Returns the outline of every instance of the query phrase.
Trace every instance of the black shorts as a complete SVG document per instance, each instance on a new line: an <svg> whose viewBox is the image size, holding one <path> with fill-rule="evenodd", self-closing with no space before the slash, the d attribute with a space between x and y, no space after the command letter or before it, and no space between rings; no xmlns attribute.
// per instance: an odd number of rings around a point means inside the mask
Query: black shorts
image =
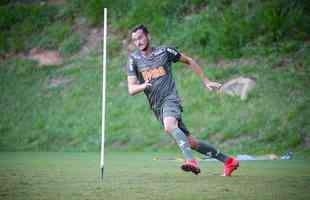
<svg viewBox="0 0 310 200"><path fill-rule="evenodd" d="M161 123L162 127L164 127L163 119L166 117L174 117L178 120L178 124L179 128L183 131L186 136L189 136L190 134L190 133L182 120L181 114L183 110L181 105L180 105L179 101L171 100L166 100L162 105L161 107L157 109L153 109L153 111L156 117Z"/></svg>

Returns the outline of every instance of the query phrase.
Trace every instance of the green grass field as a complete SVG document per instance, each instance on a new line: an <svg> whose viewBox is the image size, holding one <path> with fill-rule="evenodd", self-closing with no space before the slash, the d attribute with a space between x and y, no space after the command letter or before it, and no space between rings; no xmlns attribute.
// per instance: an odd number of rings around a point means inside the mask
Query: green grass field
<svg viewBox="0 0 310 200"><path fill-rule="evenodd" d="M22 153L0 153L0 184L0 199L6 200L25 199L33 200L40 199L97 199L112 200L165 199L247 199L310 199L310 160L272 161L243 161L233 177L221 177L222 167L218 162L201 161L202 173L198 176L182 172L179 168L180 162L165 160L153 160L154 157L167 158L175 157L176 153L111 153L107 151L106 156L106 164L103 182L100 182L99 153Z"/></svg>

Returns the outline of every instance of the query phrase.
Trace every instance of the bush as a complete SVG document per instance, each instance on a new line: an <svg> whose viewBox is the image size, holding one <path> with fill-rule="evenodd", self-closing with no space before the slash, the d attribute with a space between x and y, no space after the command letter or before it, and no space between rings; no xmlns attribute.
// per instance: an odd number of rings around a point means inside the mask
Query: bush
<svg viewBox="0 0 310 200"><path fill-rule="evenodd" d="M81 49L82 43L81 35L80 34L76 32L77 33L73 33L69 38L64 40L64 41L61 45L60 49L60 53L65 56L67 56L71 55Z"/></svg>
<svg viewBox="0 0 310 200"><path fill-rule="evenodd" d="M303 5L296 4L296 1L289 1L285 0L280 1L278 0L274 0L263 3L258 4L257 12L256 13L255 18L258 34L267 34L270 36L266 42L276 42L287 37L296 38L296 33L305 31L304 19L308 18L304 15L304 11Z"/></svg>
<svg viewBox="0 0 310 200"><path fill-rule="evenodd" d="M10 36L7 40L7 41L9 45L9 51L12 52L16 53L21 51L24 50L25 46L25 41L24 37L18 34L15 33L11 35Z"/></svg>
<svg viewBox="0 0 310 200"><path fill-rule="evenodd" d="M34 40L34 44L32 45L42 48L48 48L53 49L58 48L61 43L65 40L65 38L69 37L71 33L71 28L70 24L62 22L58 22L45 27L38 40Z"/></svg>
<svg viewBox="0 0 310 200"><path fill-rule="evenodd" d="M5 32L0 32L0 55L6 54L4 53L8 51L7 40L7 36Z"/></svg>
<svg viewBox="0 0 310 200"><path fill-rule="evenodd" d="M58 12L57 7L53 6L43 6L35 4L24 4L20 3L18 4L8 4L0 7L0 14L1 44L1 49L0 53L4 54L8 52L19 52L31 47L32 41L31 37L36 38L33 40L37 40L37 37L32 37L41 32L45 26L48 26L54 19Z"/></svg>
<svg viewBox="0 0 310 200"><path fill-rule="evenodd" d="M48 22L52 21L57 14L58 11L56 6L43 6L36 4L8 4L8 5L0 7L0 11L1 15L0 20L0 29L3 30L9 30L15 25L20 24L27 20L31 21L33 26L35 27L34 32L39 30L43 28Z"/></svg>
<svg viewBox="0 0 310 200"><path fill-rule="evenodd" d="M140 24L144 24L148 26L151 31L153 35L160 35L171 30L171 24L176 18L181 16L181 12L184 11L184 7L187 5L185 0L167 1L169 0L163 1L159 1L155 4L151 1L135 0L137 1L131 1L131 3L126 5L128 6L128 12L125 12L127 16L123 16L122 20L118 22L116 26L122 30L122 31L127 32L136 25Z"/></svg>
<svg viewBox="0 0 310 200"><path fill-rule="evenodd" d="M283 1L279 0L267 1L242 1L244 0L234 1L223 0L219 1L209 1L207 12L202 12L183 19L178 23L173 24L173 28L164 36L168 42L172 42L184 48L191 49L193 45L203 57L207 55L217 58L222 57L235 58L240 57L244 54L249 55L250 52L255 55L256 51L251 47L260 48L262 52L270 53L270 50L278 50L278 43L288 40L304 40L306 35L310 33L309 22L309 15L305 15L305 5L299 2L293 1ZM183 27L191 27L185 29Z"/></svg>
<svg viewBox="0 0 310 200"><path fill-rule="evenodd" d="M102 22L104 11L105 4L104 1L100 0L89 0L87 4L84 12L89 21L91 25L97 25L101 23L99 22Z"/></svg>

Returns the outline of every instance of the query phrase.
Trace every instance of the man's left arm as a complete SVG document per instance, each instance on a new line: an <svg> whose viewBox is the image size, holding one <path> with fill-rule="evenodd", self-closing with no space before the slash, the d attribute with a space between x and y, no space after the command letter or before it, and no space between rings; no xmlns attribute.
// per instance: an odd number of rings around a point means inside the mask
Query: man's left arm
<svg viewBox="0 0 310 200"><path fill-rule="evenodd" d="M197 64L197 62L190 57L185 55L186 54L181 53L181 55L179 59L180 62L184 63L189 67L194 70L195 73L202 79L205 86L205 87L211 91L214 89L217 89L221 87L221 84L217 82L211 81L205 76L203 71L201 67Z"/></svg>

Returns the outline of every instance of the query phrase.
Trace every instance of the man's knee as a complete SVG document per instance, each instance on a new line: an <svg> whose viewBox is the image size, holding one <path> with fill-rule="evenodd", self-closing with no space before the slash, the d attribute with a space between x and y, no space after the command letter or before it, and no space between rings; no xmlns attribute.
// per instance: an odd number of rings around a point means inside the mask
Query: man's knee
<svg viewBox="0 0 310 200"><path fill-rule="evenodd" d="M164 118L164 128L165 132L171 134L174 130L174 129L178 127L177 124L177 120L175 118L171 117L166 117L168 118Z"/></svg>
<svg viewBox="0 0 310 200"><path fill-rule="evenodd" d="M165 124L165 125L164 129L166 133L171 134L175 128L176 128L178 127L173 124Z"/></svg>

